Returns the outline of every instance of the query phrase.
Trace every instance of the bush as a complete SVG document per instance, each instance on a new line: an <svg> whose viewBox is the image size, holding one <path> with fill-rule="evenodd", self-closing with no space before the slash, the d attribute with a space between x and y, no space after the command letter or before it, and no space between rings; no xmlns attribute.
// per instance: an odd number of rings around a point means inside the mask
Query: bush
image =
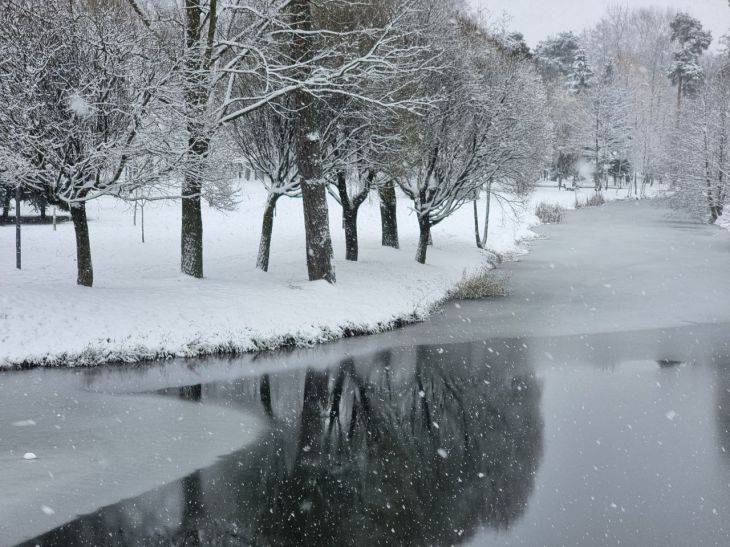
<svg viewBox="0 0 730 547"><path fill-rule="evenodd" d="M447 300L473 300L492 297L501 297L507 295L507 287L506 289L507 276L497 274L495 269L485 267L473 275L469 276L464 275L463 279L449 292Z"/></svg>
<svg viewBox="0 0 730 547"><path fill-rule="evenodd" d="M604 197L602 193L596 192L590 197L585 200L585 202L581 202L576 198L575 207L577 209L585 207L592 207L604 205L606 202Z"/></svg>
<svg viewBox="0 0 730 547"><path fill-rule="evenodd" d="M551 204L544 202L540 202L536 208L535 213L539 220L543 223L549 224L550 223L561 223L565 212L565 209L561 206L557 204Z"/></svg>

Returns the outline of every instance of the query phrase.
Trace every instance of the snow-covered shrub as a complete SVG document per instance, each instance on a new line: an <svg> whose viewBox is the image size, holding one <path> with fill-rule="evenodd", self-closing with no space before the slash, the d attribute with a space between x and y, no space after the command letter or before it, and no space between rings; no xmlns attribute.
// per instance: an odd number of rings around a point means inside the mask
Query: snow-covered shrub
<svg viewBox="0 0 730 547"><path fill-rule="evenodd" d="M558 204L554 204L542 202L537 205L535 210L535 214L542 223L561 223L564 217L565 209Z"/></svg>

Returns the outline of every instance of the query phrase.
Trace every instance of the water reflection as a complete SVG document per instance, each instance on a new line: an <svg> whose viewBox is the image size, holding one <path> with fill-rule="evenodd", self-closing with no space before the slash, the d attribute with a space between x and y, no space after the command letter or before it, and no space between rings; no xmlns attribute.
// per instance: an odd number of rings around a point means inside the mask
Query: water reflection
<svg viewBox="0 0 730 547"><path fill-rule="evenodd" d="M133 499L102 509L33 540L32 544L165 544L188 545L254 544L273 545L310 544L324 545L453 544L467 539L482 526L503 530L515 522L525 511L542 453L541 384L519 349L503 348L499 367L493 365L494 351L482 343L381 352L369 358L356 361L346 358L335 369L315 369L164 390L162 394L199 402L204 392L204 404L225 404L257 411L269 419L271 428L255 445L221 459L216 465Z"/></svg>

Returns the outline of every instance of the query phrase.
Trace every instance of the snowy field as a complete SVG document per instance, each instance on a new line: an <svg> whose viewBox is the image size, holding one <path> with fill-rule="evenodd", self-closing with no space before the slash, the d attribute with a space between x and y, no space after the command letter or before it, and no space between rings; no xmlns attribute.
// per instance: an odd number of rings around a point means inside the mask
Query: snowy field
<svg viewBox="0 0 730 547"><path fill-rule="evenodd" d="M406 199L399 195L400 250L381 247L379 205L375 195L363 205L359 216L360 262L344 261L344 239L338 204L330 202L330 222L335 250L337 285L307 281L301 201L282 198L277 206L269 273L254 269L265 194L258 186L245 186L238 209L230 213L204 209L205 279L197 280L179 274L179 203L151 203L145 207L146 243L141 242L139 221L134 227L131 206L117 201L99 200L88 205L95 284L91 289L76 286L74 233L71 223L60 224L55 233L50 225L28 225L23 228L23 271L14 269L14 227L0 225L0 251L4 257L0 266L0 366L27 365L91 365L109 362L130 362L154 358L269 349L285 344L305 345L336 339L350 332L378 332L403 321L424 318L458 280L487 265L488 255L474 246L472 207L468 205L435 228L425 267L414 260L418 231ZM541 200L573 208L576 193L541 187L519 208L504 206L493 199L488 248L501 254L520 253L519 242L535 236L529 228L538 223L533 210ZM606 199L626 198L627 189L606 191ZM592 190L579 190L578 197L585 200Z"/></svg>

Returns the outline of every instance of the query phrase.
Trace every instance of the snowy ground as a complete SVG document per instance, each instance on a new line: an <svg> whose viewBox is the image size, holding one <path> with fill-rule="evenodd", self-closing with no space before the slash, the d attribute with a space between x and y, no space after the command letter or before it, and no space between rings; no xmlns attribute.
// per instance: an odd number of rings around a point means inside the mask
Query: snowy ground
<svg viewBox="0 0 730 547"><path fill-rule="evenodd" d="M472 208L467 206L435 228L426 266L414 262L418 227L405 199L399 198L400 251L381 247L378 198L364 204L359 218L360 262L354 263L344 261L344 239L338 205L331 202L330 219L335 248L337 285L306 281L303 224L300 200L282 200L277 210L269 274L254 269L264 196L259 186L245 186L239 208L233 212L204 211L205 279L195 280L179 274L179 204L150 203L145 210L146 243L141 242L139 225L133 227L131 207L114 200L99 200L89 205L90 227L96 286L90 289L76 286L74 233L71 223L60 224L56 233L47 225L26 226L23 230L23 271L14 270L14 228L0 226L0 250L5 258L0 265L0 366L19 364L59 365L92 364L173 356L190 356L223 351L249 351L291 343L302 345L339 338L349 330L368 333L386 329L399 320L424 317L458 280L484 265L488 256L474 246ZM518 251L518 241L535 236L529 228L538 222L532 211L539 201L556 202L572 209L576 193L540 187L519 211L493 201L489 248L503 254ZM627 196L626 189L606 192L608 200ZM578 196L587 197L591 190L581 190Z"/></svg>

